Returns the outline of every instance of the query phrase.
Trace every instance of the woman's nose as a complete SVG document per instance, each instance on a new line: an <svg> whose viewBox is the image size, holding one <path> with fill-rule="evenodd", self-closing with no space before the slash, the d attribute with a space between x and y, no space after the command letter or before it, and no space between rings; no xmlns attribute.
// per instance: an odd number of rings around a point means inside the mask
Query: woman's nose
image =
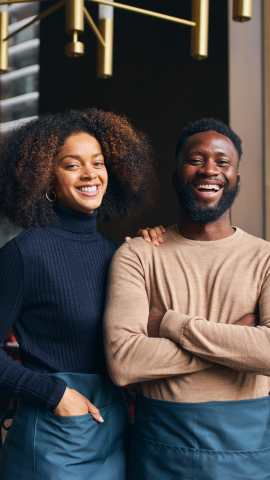
<svg viewBox="0 0 270 480"><path fill-rule="evenodd" d="M92 179L97 178L97 176L94 172L86 171L82 173L82 178L88 178Z"/></svg>

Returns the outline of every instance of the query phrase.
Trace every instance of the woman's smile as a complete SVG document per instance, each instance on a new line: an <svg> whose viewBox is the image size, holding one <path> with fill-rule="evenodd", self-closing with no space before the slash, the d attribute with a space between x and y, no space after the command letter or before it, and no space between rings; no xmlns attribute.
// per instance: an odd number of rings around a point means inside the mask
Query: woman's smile
<svg viewBox="0 0 270 480"><path fill-rule="evenodd" d="M75 187L81 195L92 197L98 195L100 192L100 184L95 184L97 185L86 185L78 187Z"/></svg>

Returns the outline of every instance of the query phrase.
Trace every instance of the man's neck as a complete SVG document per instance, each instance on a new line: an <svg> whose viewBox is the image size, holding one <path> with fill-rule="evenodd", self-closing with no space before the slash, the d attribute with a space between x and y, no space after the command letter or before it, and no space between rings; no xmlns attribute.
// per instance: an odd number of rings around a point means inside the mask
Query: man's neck
<svg viewBox="0 0 270 480"><path fill-rule="evenodd" d="M181 209L180 213L180 217L178 225L178 229L182 236L188 239L198 241L210 241L219 240L231 236L235 231L230 224L229 211L225 212L226 213L215 222L206 224L201 224L192 222Z"/></svg>

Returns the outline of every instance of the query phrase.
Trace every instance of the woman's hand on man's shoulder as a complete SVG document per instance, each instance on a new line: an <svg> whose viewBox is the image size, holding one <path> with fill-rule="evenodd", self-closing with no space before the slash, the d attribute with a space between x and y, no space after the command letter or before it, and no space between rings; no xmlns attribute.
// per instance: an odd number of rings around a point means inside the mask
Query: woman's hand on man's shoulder
<svg viewBox="0 0 270 480"><path fill-rule="evenodd" d="M150 243L152 242L155 246L159 246L163 241L163 234L167 233L166 232L166 229L161 225L158 226L158 227L141 229L137 232L136 237L142 237L146 242ZM131 240L131 237L127 237L126 236L125 241L127 241Z"/></svg>

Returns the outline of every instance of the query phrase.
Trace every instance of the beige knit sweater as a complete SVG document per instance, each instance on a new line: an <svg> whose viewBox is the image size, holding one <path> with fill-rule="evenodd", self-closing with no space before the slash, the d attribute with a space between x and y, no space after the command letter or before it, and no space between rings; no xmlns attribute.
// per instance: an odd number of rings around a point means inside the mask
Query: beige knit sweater
<svg viewBox="0 0 270 480"><path fill-rule="evenodd" d="M248 234L237 228L232 236L216 241L194 241L183 238L179 233L176 226L171 226L164 236L164 243L158 248L138 237L125 244L116 252L111 265L104 323L104 337L108 368L112 379L118 385L131 384L131 390L152 398L183 402L200 402L248 399L268 395L270 370L270 244ZM160 331L160 338L148 338L147 333L148 313L164 313ZM260 326L256 328L231 325L246 314L260 312Z"/></svg>

